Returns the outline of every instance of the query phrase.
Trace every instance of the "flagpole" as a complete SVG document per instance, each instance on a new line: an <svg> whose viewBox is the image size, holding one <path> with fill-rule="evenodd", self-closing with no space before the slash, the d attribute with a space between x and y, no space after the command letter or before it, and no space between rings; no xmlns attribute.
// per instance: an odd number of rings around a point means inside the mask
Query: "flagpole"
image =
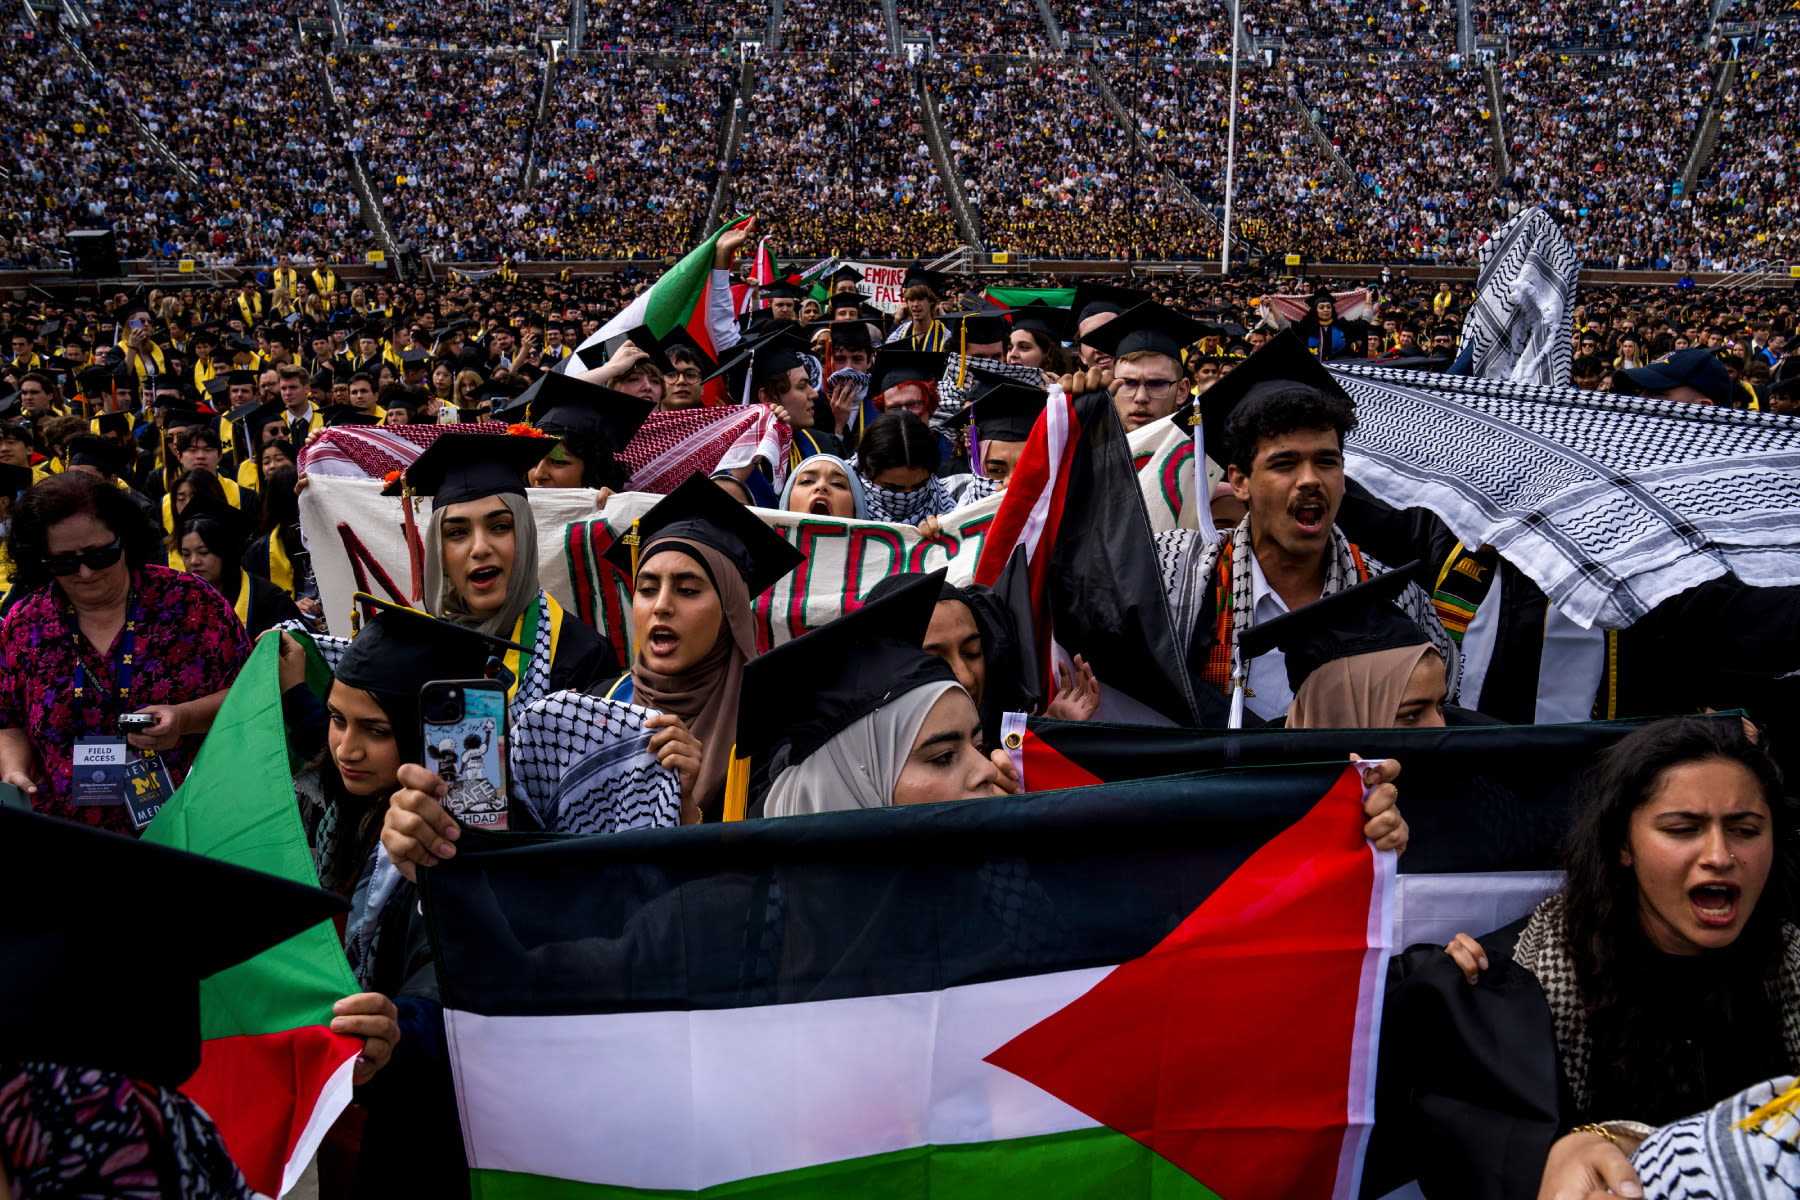
<svg viewBox="0 0 1800 1200"><path fill-rule="evenodd" d="M1228 114L1228 146L1221 262L1221 276L1229 276L1231 249L1234 171L1239 49L1241 29L1241 0L1232 0L1230 91Z"/></svg>

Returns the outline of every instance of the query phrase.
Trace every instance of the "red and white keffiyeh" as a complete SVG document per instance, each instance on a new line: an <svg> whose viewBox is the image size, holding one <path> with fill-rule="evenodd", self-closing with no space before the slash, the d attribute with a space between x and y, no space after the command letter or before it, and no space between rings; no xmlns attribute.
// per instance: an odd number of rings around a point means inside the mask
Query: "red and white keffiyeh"
<svg viewBox="0 0 1800 1200"><path fill-rule="evenodd" d="M440 435L451 433L505 434L509 427L497 421L450 425L426 423L376 427L356 426L329 428L300 452L299 470L307 474L382 479L392 472L405 469Z"/></svg>

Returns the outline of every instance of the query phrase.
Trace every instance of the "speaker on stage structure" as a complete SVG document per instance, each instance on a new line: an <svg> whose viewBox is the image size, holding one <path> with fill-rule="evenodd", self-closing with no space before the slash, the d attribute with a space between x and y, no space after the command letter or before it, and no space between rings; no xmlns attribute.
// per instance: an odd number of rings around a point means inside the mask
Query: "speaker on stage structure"
<svg viewBox="0 0 1800 1200"><path fill-rule="evenodd" d="M67 235L73 258L75 275L84 278L117 278L122 274L115 235L112 230L76 230Z"/></svg>

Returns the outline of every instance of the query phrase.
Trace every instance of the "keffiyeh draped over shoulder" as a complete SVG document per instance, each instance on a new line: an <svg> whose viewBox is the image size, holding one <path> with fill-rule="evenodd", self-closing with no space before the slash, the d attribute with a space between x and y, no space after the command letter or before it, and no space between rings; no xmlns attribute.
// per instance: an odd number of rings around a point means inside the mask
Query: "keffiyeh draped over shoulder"
<svg viewBox="0 0 1800 1200"><path fill-rule="evenodd" d="M1471 375L1549 385L1569 385L1573 357L1568 336L1581 261L1548 212L1536 207L1507 222L1481 249L1476 294L1462 330L1464 355L1472 355Z"/></svg>

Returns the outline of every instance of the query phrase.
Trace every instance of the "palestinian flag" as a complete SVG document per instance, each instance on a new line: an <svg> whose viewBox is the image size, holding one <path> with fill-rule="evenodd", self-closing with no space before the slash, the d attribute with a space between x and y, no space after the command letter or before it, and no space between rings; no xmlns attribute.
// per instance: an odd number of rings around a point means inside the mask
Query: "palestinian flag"
<svg viewBox="0 0 1800 1200"><path fill-rule="evenodd" d="M1017 308L1038 301L1053 307L1068 307L1072 302L1076 291L1074 287L1052 288L1030 287L988 287L983 294L992 303L1008 308Z"/></svg>
<svg viewBox="0 0 1800 1200"><path fill-rule="evenodd" d="M254 1191L274 1197L290 1189L351 1097L352 1073L363 1043L329 1032L332 1003L359 990L332 924L323 923L201 983L202 1062L198 1070L180 1089L214 1118L227 1149ZM294 796L277 671L279 639L263 638L233 685L185 783L144 830L143 839L236 864L314 887L319 886Z"/></svg>
<svg viewBox="0 0 1800 1200"><path fill-rule="evenodd" d="M1374 1052L1392 913L1394 860L1362 840L1361 780L1339 763L1020 797L573 839L466 835L454 861L422 873L474 1193L478 1198L815 1197L1127 1197L1315 1200L1354 1195L1372 1117Z"/></svg>
<svg viewBox="0 0 1800 1200"><path fill-rule="evenodd" d="M1104 691L1099 717L1104 720L1163 720L1187 726L1226 724L1225 704L1211 688L1196 692L1187 674L1184 641L1173 632L1151 526L1130 443L1109 394L1102 389L1071 398L1053 386L1043 414L1032 428L982 547L973 578L991 587L1018 548L1026 552L1041 678L1052 686L1051 642L1083 657L1098 677L1114 681Z"/></svg>
<svg viewBox="0 0 1800 1200"><path fill-rule="evenodd" d="M719 236L751 219L744 215L731 220L683 258L578 347L567 368L570 372L584 371L600 364L598 352L590 363L584 355L615 336L645 325L660 339L677 327L684 329L709 356L717 360L720 350L713 330L720 321L723 328L733 327L731 299L724 289L713 287L713 258ZM723 403L723 390L708 387L709 402Z"/></svg>

